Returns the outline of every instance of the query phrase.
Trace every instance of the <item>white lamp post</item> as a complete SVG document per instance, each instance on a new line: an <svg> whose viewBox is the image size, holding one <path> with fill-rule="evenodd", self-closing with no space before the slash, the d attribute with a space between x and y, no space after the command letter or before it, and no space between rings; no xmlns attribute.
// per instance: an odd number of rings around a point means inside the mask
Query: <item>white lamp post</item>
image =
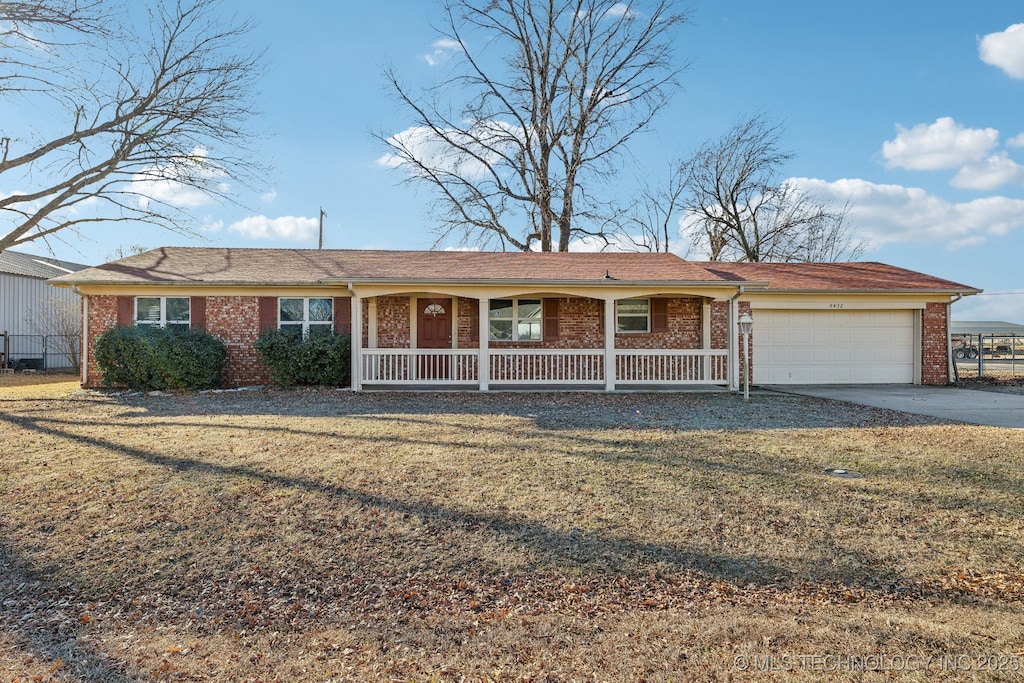
<svg viewBox="0 0 1024 683"><path fill-rule="evenodd" d="M752 330L753 320L749 313L745 312L738 317L738 326L740 334L743 336L743 359L744 401L749 400L749 384L750 380L749 365L749 336Z"/></svg>

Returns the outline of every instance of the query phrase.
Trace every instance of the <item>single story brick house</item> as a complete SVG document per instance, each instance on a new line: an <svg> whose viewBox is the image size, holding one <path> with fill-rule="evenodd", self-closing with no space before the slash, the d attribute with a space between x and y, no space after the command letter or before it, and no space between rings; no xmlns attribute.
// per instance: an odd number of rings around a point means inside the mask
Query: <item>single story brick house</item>
<svg viewBox="0 0 1024 683"><path fill-rule="evenodd" d="M718 385L734 389L740 386L741 362L737 317L746 311L753 316L752 367L754 384L819 383L949 383L949 307L954 300L981 290L939 278L878 263L789 264L692 262L664 253L552 253L255 249L241 248L161 248L50 280L53 285L73 288L84 298L84 386L97 386L103 381L90 342L113 325L201 326L227 344L229 358L224 382L231 386L267 383L270 375L258 362L252 343L268 327L290 328L312 334L331 329L352 333L352 388L452 387L481 390L518 387L614 389Z"/></svg>

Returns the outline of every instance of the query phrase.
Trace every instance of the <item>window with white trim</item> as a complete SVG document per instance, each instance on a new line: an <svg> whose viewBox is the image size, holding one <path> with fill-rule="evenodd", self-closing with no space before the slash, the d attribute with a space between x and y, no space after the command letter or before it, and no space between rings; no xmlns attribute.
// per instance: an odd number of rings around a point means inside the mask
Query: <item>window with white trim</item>
<svg viewBox="0 0 1024 683"><path fill-rule="evenodd" d="M542 341L542 303L540 299L495 299L490 301L489 318L489 339L495 341Z"/></svg>
<svg viewBox="0 0 1024 683"><path fill-rule="evenodd" d="M135 297L135 326L156 326L187 331L190 327L190 297Z"/></svg>
<svg viewBox="0 0 1024 683"><path fill-rule="evenodd" d="M278 298L278 326L280 330L291 331L306 337L331 334L333 330L333 298Z"/></svg>
<svg viewBox="0 0 1024 683"><path fill-rule="evenodd" d="M616 302L616 331L623 333L641 333L650 332L651 328L650 321L650 299L624 299Z"/></svg>

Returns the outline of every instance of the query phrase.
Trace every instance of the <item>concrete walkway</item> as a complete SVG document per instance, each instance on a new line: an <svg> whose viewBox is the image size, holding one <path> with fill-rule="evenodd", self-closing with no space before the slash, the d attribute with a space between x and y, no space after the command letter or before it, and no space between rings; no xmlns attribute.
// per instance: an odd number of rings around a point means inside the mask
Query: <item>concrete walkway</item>
<svg viewBox="0 0 1024 683"><path fill-rule="evenodd" d="M909 385L768 385L760 388L772 391L848 402L880 408L981 425L1024 429L1024 395L945 387Z"/></svg>

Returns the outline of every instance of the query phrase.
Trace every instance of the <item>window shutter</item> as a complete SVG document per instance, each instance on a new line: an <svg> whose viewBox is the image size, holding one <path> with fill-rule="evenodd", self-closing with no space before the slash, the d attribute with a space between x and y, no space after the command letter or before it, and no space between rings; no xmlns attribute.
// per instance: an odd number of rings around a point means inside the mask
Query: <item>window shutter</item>
<svg viewBox="0 0 1024 683"><path fill-rule="evenodd" d="M274 329L277 325L277 297L258 297L259 321L259 333L269 329Z"/></svg>
<svg viewBox="0 0 1024 683"><path fill-rule="evenodd" d="M117 310L117 325L122 326L132 326L134 322L134 297L130 296L116 296Z"/></svg>
<svg viewBox="0 0 1024 683"><path fill-rule="evenodd" d="M605 302L602 300L596 300L598 304L598 322L599 332L603 335L605 332Z"/></svg>
<svg viewBox="0 0 1024 683"><path fill-rule="evenodd" d="M661 298L654 298L650 300L651 322L653 332L665 332L668 328L668 317L667 306L668 300Z"/></svg>
<svg viewBox="0 0 1024 683"><path fill-rule="evenodd" d="M200 296L195 296L190 298L190 327L193 329L206 329L206 297Z"/></svg>
<svg viewBox="0 0 1024 683"><path fill-rule="evenodd" d="M542 300L543 312L543 341L557 341L559 338L559 299L551 298L546 298Z"/></svg>
<svg viewBox="0 0 1024 683"><path fill-rule="evenodd" d="M348 297L334 297L334 324L336 332L340 334L351 334L351 325L352 299Z"/></svg>
<svg viewBox="0 0 1024 683"><path fill-rule="evenodd" d="M479 300L473 300L475 303L471 306L470 317L470 342L480 342L480 337L479 333L480 329Z"/></svg>

